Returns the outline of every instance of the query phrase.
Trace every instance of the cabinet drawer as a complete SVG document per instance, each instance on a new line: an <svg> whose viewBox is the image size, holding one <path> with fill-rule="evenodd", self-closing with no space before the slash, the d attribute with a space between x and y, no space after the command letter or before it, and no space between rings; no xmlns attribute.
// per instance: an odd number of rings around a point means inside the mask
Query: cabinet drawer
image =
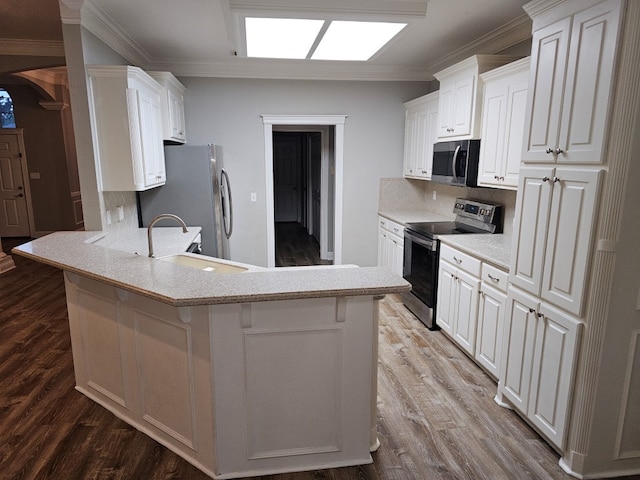
<svg viewBox="0 0 640 480"><path fill-rule="evenodd" d="M404 233L404 226L401 224L393 221L379 215L379 226L384 229L400 237L402 237Z"/></svg>
<svg viewBox="0 0 640 480"><path fill-rule="evenodd" d="M485 263L482 263L482 272L481 277L482 281L491 286L505 293L507 289L508 273L493 266Z"/></svg>
<svg viewBox="0 0 640 480"><path fill-rule="evenodd" d="M440 258L477 277L480 277L481 271L481 261L446 245L441 245L440 254Z"/></svg>

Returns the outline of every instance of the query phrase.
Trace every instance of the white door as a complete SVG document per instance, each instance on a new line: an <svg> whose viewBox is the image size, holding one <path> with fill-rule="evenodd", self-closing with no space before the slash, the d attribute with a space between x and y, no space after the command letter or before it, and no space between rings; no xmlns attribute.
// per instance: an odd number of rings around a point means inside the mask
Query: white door
<svg viewBox="0 0 640 480"><path fill-rule="evenodd" d="M538 167L523 167L520 172L519 188L516 203L516 215L514 231L514 240L512 244L512 261L510 273L510 281L515 285L535 295L539 295L541 286L545 245L547 238L547 232L552 190L554 168Z"/></svg>
<svg viewBox="0 0 640 480"><path fill-rule="evenodd" d="M458 136L463 135L469 135L471 132L472 115L473 107L472 109L476 78L475 76L467 76L456 81L454 90L453 123L454 135Z"/></svg>
<svg viewBox="0 0 640 480"><path fill-rule="evenodd" d="M436 307L436 324L450 335L453 335L456 295L457 284L456 279L457 269L447 262L441 260L438 275L438 287Z"/></svg>
<svg viewBox="0 0 640 480"><path fill-rule="evenodd" d="M498 379L500 372L500 362L501 356L503 323L506 298L505 294L483 283L480 298L478 320L475 359L493 375Z"/></svg>
<svg viewBox="0 0 640 480"><path fill-rule="evenodd" d="M146 187L164 183L166 179L163 144L162 140L161 107L159 95L142 90L137 90L140 134L145 182Z"/></svg>
<svg viewBox="0 0 640 480"><path fill-rule="evenodd" d="M528 89L528 73L524 72L516 77L520 80L512 83L509 88L507 104L507 117L506 121L507 129L503 155L503 160L502 165L504 179L502 185L517 188L519 177L520 165L522 157L522 146L524 141L525 127L525 117Z"/></svg>
<svg viewBox="0 0 640 480"><path fill-rule="evenodd" d="M405 129L404 152L404 159L403 170L404 176L415 176L416 159L417 151L416 152L417 118L417 112L412 110L407 110L405 114Z"/></svg>
<svg viewBox="0 0 640 480"><path fill-rule="evenodd" d="M26 172L22 172L24 166L19 140L21 134L14 134L0 133L0 237L31 237L27 200L28 191L24 181Z"/></svg>
<svg viewBox="0 0 640 480"><path fill-rule="evenodd" d="M499 386L500 393L516 408L522 413L527 414L531 382L531 377L537 319L537 310L539 305L536 299L519 291L515 288L510 287L508 295L502 351L502 361Z"/></svg>
<svg viewBox="0 0 640 480"><path fill-rule="evenodd" d="M564 434L570 393L573 385L573 373L579 336L580 323L555 308L542 304L539 311L540 315L537 320L529 405L527 415L536 426L558 447L563 448Z"/></svg>
<svg viewBox="0 0 640 480"><path fill-rule="evenodd" d="M443 138L455 135L453 132L453 120L454 98L454 94L455 84L453 82L446 84L441 84L439 92L438 115L438 137Z"/></svg>
<svg viewBox="0 0 640 480"><path fill-rule="evenodd" d="M527 136L524 144L523 161L550 162L555 162L555 154L546 151L556 149L558 137L568 50L571 18L566 18L534 32L532 44L530 88L529 92L526 119L526 128Z"/></svg>
<svg viewBox="0 0 640 480"><path fill-rule="evenodd" d="M454 340L465 350L472 356L475 352L475 346L479 293L480 283L479 279L460 270L457 271L457 287L455 315L453 334Z"/></svg>
<svg viewBox="0 0 640 480"><path fill-rule="evenodd" d="M296 134L292 135L279 134L275 135L273 144L274 152L273 158L274 162L274 197L275 222L296 222L298 218L299 195L299 171L298 166L301 161L302 149L302 144L300 135Z"/></svg>
<svg viewBox="0 0 640 480"><path fill-rule="evenodd" d="M482 140L480 150L480 170L478 174L478 182L484 185L501 186L500 178L503 174L502 160L504 156L504 150L506 130L508 86L507 81L495 81L485 83L482 125ZM521 149L520 145L519 154Z"/></svg>

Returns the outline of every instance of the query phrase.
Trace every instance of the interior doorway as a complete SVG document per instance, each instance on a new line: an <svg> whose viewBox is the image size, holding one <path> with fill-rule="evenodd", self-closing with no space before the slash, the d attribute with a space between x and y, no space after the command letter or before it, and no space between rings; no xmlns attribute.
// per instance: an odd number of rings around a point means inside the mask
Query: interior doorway
<svg viewBox="0 0 640 480"><path fill-rule="evenodd" d="M296 215L297 223L303 223L308 235L319 237L320 251L320 258L339 265L342 261L343 152L345 115L262 115L264 125L266 184L267 266L276 267L276 192L273 172L275 167L274 158L274 132L294 132L310 134L307 148L302 150L308 154L307 159L311 158L313 154L309 153L309 148L320 148L319 180L320 196L312 199L312 186L309 176L313 174L311 166L308 162L304 163L299 170L306 169L304 187L304 196L301 189L297 191L300 198ZM311 136L318 132L320 136ZM316 171L319 166L315 164Z"/></svg>
<svg viewBox="0 0 640 480"><path fill-rule="evenodd" d="M333 176L329 174L323 183L322 169L331 169L333 155L330 149L334 132L332 127L318 127L309 131L297 131L299 127L287 127L273 131L273 171L275 238L275 267L288 266L327 265L333 263L333 253L330 235L323 234L322 228L333 229ZM326 221L322 221L323 212L327 217ZM326 203L324 213L322 203Z"/></svg>

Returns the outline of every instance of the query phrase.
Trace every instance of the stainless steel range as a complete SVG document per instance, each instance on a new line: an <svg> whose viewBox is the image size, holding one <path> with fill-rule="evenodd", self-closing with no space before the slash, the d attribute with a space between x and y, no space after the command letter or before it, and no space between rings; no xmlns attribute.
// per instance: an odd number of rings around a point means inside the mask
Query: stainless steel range
<svg viewBox="0 0 640 480"><path fill-rule="evenodd" d="M457 234L482 233L502 233L503 210L501 205L491 204L457 197L453 211L456 215L455 221L406 223L404 234L404 253L403 276L412 286L412 291L403 295L403 304L423 323L430 329L434 330L439 328L436 324L436 305L439 258L439 236Z"/></svg>

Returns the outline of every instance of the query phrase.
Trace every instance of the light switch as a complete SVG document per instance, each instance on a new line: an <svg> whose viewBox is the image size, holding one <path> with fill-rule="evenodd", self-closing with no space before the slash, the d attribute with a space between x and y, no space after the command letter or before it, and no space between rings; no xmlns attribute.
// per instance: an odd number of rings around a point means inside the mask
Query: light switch
<svg viewBox="0 0 640 480"><path fill-rule="evenodd" d="M112 211L108 210L106 212L106 221L109 226L112 223L111 212Z"/></svg>
<svg viewBox="0 0 640 480"><path fill-rule="evenodd" d="M434 190L432 194L432 199L435 201L437 198L437 194L435 190Z"/></svg>
<svg viewBox="0 0 640 480"><path fill-rule="evenodd" d="M251 202L255 202L257 201L257 197L256 192L251 192L250 196Z"/></svg>

